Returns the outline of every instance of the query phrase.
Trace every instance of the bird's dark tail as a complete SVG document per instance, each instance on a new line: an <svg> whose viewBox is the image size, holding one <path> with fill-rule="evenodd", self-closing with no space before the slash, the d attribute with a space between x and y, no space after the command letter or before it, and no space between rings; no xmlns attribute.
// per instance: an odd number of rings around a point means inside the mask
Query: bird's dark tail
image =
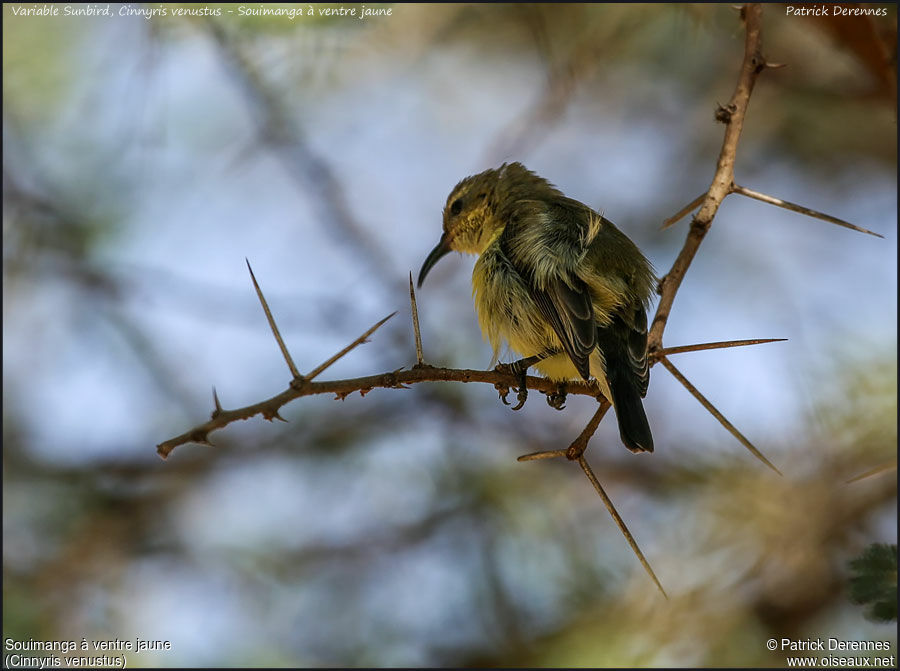
<svg viewBox="0 0 900 671"><path fill-rule="evenodd" d="M621 438L626 447L633 452L653 452L654 446L651 432L642 402L649 380L649 371L646 358L646 328L638 329L630 328L617 316L609 326L598 328L598 345L604 357L606 374L618 422ZM647 323L644 316L643 327Z"/></svg>
<svg viewBox="0 0 900 671"><path fill-rule="evenodd" d="M626 447L633 452L653 452L654 446L651 432L637 384L621 375L617 375L608 371L607 375L611 393L613 397L612 401L615 409L621 438Z"/></svg>

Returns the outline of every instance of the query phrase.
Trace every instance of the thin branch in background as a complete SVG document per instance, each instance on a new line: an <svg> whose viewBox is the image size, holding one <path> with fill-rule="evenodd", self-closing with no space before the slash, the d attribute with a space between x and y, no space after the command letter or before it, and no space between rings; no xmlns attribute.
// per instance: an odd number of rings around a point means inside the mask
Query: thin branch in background
<svg viewBox="0 0 900 671"><path fill-rule="evenodd" d="M733 183L731 189L731 193L735 193L814 218L818 219L853 230L880 238L884 239L884 236L846 221L818 211L778 198L761 193Z"/></svg>
<svg viewBox="0 0 900 671"><path fill-rule="evenodd" d="M608 511L623 534L631 548L648 574L654 582L659 590L668 601L668 597L658 578L622 519L592 470L582 454L577 460L580 466L601 498Z"/></svg>
<svg viewBox="0 0 900 671"><path fill-rule="evenodd" d="M732 341L724 341L674 347L661 349L654 352L650 355L651 359L655 361L661 358L669 355L689 352L725 348L729 348L776 342L783 342L788 339L782 338L771 338L769 339L755 339Z"/></svg>
<svg viewBox="0 0 900 671"><path fill-rule="evenodd" d="M159 345L144 328L140 328L121 309L103 309L100 313L119 334L136 355L136 359L143 367L163 395L182 411L193 405L193 394L185 388L185 377L172 367L169 361L162 356L159 350ZM95 292L95 296L105 295L105 292ZM185 413L187 419L190 413ZM105 277L107 271L103 271Z"/></svg>
<svg viewBox="0 0 900 671"><path fill-rule="evenodd" d="M254 286L258 297L263 308L268 322L276 340L294 379L302 378L281 336L273 316L270 310L266 300L256 279L248 259L245 259Z"/></svg>
<svg viewBox="0 0 900 671"><path fill-rule="evenodd" d="M778 468L777 468L713 406L685 376L666 358L663 357L658 360L730 433L756 457L766 465L778 474L783 475Z"/></svg>
<svg viewBox="0 0 900 671"><path fill-rule="evenodd" d="M532 105L501 131L485 154L485 162L491 164L515 156L520 156L532 149L546 135L537 132L541 126L547 126L558 121L572 101L578 85L589 76L593 69L598 65L605 42L592 33L585 37L570 52L567 59L558 65L549 67L546 85ZM538 50L549 64L550 54L542 48L541 37L535 33Z"/></svg>
<svg viewBox="0 0 900 671"><path fill-rule="evenodd" d="M360 344L367 342L367 338L391 318L397 314L397 310L384 318L375 324L355 340L340 351L315 368L305 376L305 381L311 381L325 370Z"/></svg>
<svg viewBox="0 0 900 671"><path fill-rule="evenodd" d="M416 365L420 366L424 365L423 350L420 329L417 307L415 292L413 281L412 272L409 273L409 286L411 309L415 343L417 363Z"/></svg>
<svg viewBox="0 0 900 671"><path fill-rule="evenodd" d="M897 460L895 457L894 459L864 472L845 481L845 484L850 484L856 482L893 470L897 470Z"/></svg>
<svg viewBox="0 0 900 671"><path fill-rule="evenodd" d="M288 174L300 185L319 213L318 221L327 222L330 230L337 231L344 246L352 249L358 260L373 270L369 278L391 292L398 287L393 270L395 266L388 252L371 231L375 229L360 222L347 203L345 187L328 161L313 148L297 118L295 110L291 110L281 89L270 84L243 46L239 37L228 33L223 22L211 18L204 23L230 72L239 86L252 113L259 139L284 165Z"/></svg>
<svg viewBox="0 0 900 671"><path fill-rule="evenodd" d="M547 86L552 84L554 55L553 43L548 32L547 19L544 6L538 3L517 3L513 6L523 22L527 27L533 37L535 50L544 66Z"/></svg>
<svg viewBox="0 0 900 671"><path fill-rule="evenodd" d="M659 230L664 230L670 227L679 221L702 204L708 193L703 193L685 206L675 214L665 220Z"/></svg>

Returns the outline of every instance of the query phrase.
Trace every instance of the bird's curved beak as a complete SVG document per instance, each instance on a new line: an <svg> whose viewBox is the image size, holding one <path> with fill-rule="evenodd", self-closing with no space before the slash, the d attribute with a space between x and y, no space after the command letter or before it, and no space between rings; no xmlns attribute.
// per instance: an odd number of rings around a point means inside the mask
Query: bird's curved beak
<svg viewBox="0 0 900 671"><path fill-rule="evenodd" d="M423 264L419 274L417 285L420 289L427 274L430 270L437 262L441 258L451 251L449 240L447 233L443 233L439 242L429 254Z"/></svg>

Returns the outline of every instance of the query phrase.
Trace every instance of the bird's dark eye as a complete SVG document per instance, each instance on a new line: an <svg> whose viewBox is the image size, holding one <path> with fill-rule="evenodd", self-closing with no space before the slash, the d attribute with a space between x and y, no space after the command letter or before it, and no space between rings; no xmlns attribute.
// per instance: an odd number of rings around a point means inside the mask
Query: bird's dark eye
<svg viewBox="0 0 900 671"><path fill-rule="evenodd" d="M461 212L462 208L462 201L458 198L451 203L450 208L450 212L453 216L457 215Z"/></svg>

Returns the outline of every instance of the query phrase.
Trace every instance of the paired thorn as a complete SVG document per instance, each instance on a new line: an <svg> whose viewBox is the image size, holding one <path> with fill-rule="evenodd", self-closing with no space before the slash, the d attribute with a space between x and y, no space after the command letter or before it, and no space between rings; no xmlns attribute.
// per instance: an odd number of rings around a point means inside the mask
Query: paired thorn
<svg viewBox="0 0 900 671"><path fill-rule="evenodd" d="M212 391L214 402L214 410L211 415L211 418L216 418L223 410L218 397L215 387L213 385Z"/></svg>
<svg viewBox="0 0 900 671"><path fill-rule="evenodd" d="M360 344L367 342L366 338L397 313L396 311L379 321L349 345L314 369L306 376L301 375L294 362L282 338L270 309L252 270L249 260L245 259L258 297L266 315L268 322L290 370L292 374L291 386L293 387L313 379L330 366Z"/></svg>
<svg viewBox="0 0 900 671"><path fill-rule="evenodd" d="M699 391L664 355L659 360L663 365L722 425L747 449L758 459L779 475L783 475L780 470L776 467L745 437L711 403Z"/></svg>
<svg viewBox="0 0 900 671"><path fill-rule="evenodd" d="M895 459L868 470L845 481L845 484L849 484L860 481L867 478L875 476L888 471L897 469L897 459Z"/></svg>
<svg viewBox="0 0 900 671"><path fill-rule="evenodd" d="M696 351L745 346L786 341L786 338L770 338L766 339L751 339L731 341L723 341L690 345L659 349L649 353L652 359L657 360L668 355Z"/></svg>
<svg viewBox="0 0 900 671"><path fill-rule="evenodd" d="M674 215L666 219L659 230L664 230L670 227L679 221L702 204L707 195L705 192L686 205Z"/></svg>
<svg viewBox="0 0 900 671"><path fill-rule="evenodd" d="M310 381L320 374L325 370L360 344L367 342L367 338L379 328L387 321L397 314L397 310L376 323L354 341L314 369L304 377L299 375L294 377L299 377L304 381Z"/></svg>
<svg viewBox="0 0 900 671"><path fill-rule="evenodd" d="M733 183L728 193L735 193L814 218L866 234L881 238L885 237L880 234L838 218L795 203L761 193ZM701 205L707 194L705 193L696 198L672 216L664 221L660 230L665 230L679 221L692 211ZM719 106L716 119L721 121L719 113L730 114L734 112L725 107ZM765 64L769 68L785 67L785 64Z"/></svg>
<svg viewBox="0 0 900 671"><path fill-rule="evenodd" d="M271 329L293 377L296 378L301 376L281 336L273 316L256 278L248 259L244 257L255 289Z"/></svg>
<svg viewBox="0 0 900 671"><path fill-rule="evenodd" d="M422 341L421 336L414 285L412 273L410 270L409 277L409 285L411 309L414 333L416 352L417 366L424 365Z"/></svg>
<svg viewBox="0 0 900 671"><path fill-rule="evenodd" d="M827 214L778 198L761 193L733 183L729 193L736 193L756 200L828 222L843 227L880 238L885 238L880 234Z"/></svg>

